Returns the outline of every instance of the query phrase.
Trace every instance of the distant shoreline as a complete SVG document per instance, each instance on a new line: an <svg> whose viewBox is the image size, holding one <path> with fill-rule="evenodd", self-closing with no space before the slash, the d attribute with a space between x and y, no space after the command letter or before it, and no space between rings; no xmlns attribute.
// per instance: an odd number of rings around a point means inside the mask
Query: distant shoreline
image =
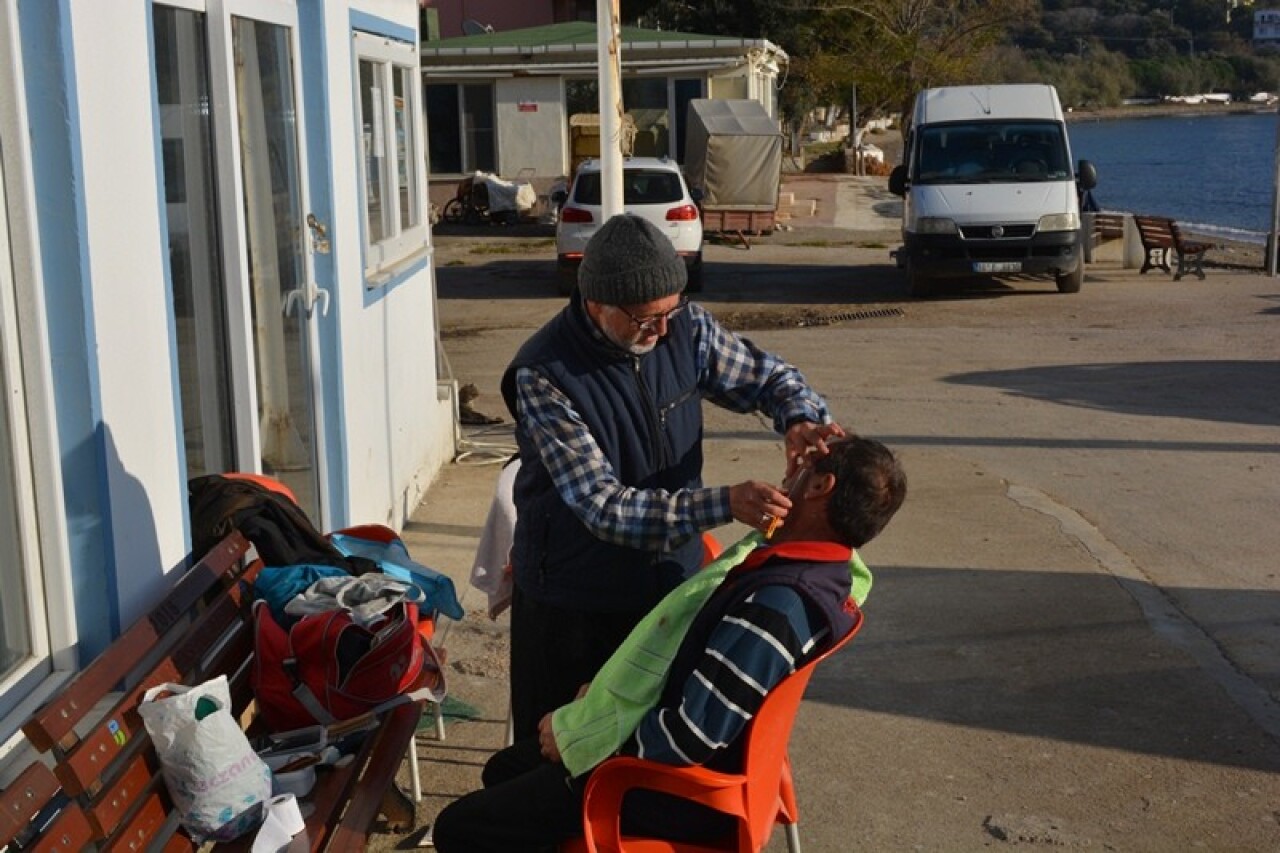
<svg viewBox="0 0 1280 853"><path fill-rule="evenodd" d="M1078 109L1066 113L1066 119L1068 123L1132 118L1240 114L1264 114L1277 112L1277 106L1240 102L1226 104L1187 104L1165 103L1146 105L1132 105L1092 109Z"/></svg>

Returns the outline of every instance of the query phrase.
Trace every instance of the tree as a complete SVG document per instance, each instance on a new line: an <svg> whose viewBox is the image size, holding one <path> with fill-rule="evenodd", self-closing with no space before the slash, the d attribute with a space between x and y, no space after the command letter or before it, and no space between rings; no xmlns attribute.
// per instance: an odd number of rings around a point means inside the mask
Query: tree
<svg viewBox="0 0 1280 853"><path fill-rule="evenodd" d="M852 4L844 0L833 0L811 8L828 15L832 25L823 31L842 30L847 41L844 70L851 82L857 80L860 106L868 113L908 112L915 93L922 88L975 81L980 75L981 63L991 50L1004 41L1011 26L1036 10L1033 0L869 0Z"/></svg>

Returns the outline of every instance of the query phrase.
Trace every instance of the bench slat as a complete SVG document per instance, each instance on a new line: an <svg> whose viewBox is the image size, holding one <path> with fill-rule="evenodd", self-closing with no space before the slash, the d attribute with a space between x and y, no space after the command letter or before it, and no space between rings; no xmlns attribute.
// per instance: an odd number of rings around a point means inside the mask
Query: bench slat
<svg viewBox="0 0 1280 853"><path fill-rule="evenodd" d="M352 850L363 844L369 826L376 818L383 804L384 795L392 790L399 763L385 761L373 762L366 759L366 765L359 788L351 798L342 820L336 828L329 846L333 850ZM370 736L371 743L361 752L371 755L381 747L379 741L401 743L414 736L423 712L422 703L411 703L392 709L382 723Z"/></svg>
<svg viewBox="0 0 1280 853"><path fill-rule="evenodd" d="M89 825L78 805L69 801L52 823L43 833L39 839L30 849L39 853L79 853L92 841L92 835Z"/></svg>
<svg viewBox="0 0 1280 853"><path fill-rule="evenodd" d="M35 762L20 773L13 783L0 792L0 847L7 845L28 828L32 821L59 790L59 784L52 770L41 762Z"/></svg>
<svg viewBox="0 0 1280 853"><path fill-rule="evenodd" d="M117 673L127 672L141 660L139 654L154 649L180 616L237 570L250 545L242 535L235 531L183 575L159 606L146 618L138 621L119 637L86 669L80 673L34 715L22 729L37 751L46 752L68 735L74 735L73 729L93 708L98 699L119 686Z"/></svg>

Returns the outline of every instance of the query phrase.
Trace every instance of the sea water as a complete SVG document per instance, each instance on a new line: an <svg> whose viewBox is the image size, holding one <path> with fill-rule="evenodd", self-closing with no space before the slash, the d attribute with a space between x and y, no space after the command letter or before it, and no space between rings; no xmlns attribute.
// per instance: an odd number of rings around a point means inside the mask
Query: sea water
<svg viewBox="0 0 1280 853"><path fill-rule="evenodd" d="M1069 128L1073 157L1091 160L1098 170L1098 184L1092 195L1102 210L1169 216L1196 233L1240 241L1264 243L1272 225L1278 119L1276 113L1233 113L1219 114L1071 121Z"/></svg>

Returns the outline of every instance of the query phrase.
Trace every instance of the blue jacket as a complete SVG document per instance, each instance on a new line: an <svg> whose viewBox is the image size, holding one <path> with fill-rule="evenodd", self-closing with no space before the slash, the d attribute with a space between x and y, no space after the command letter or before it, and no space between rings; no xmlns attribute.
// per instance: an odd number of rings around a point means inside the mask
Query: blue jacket
<svg viewBox="0 0 1280 853"><path fill-rule="evenodd" d="M596 337L581 299L576 295L569 305L525 343L505 372L501 388L509 410L516 416L515 372L524 367L535 369L571 400L621 482L639 489L676 490L701 486L702 452L702 414L692 322L687 312L672 319L653 352L636 357ZM600 613L646 611L701 563L701 541L694 537L671 552L648 552L609 543L597 538L561 499L530 437L517 427L516 436L522 463L514 488L517 519L511 558L515 583L529 598L555 606Z"/></svg>

